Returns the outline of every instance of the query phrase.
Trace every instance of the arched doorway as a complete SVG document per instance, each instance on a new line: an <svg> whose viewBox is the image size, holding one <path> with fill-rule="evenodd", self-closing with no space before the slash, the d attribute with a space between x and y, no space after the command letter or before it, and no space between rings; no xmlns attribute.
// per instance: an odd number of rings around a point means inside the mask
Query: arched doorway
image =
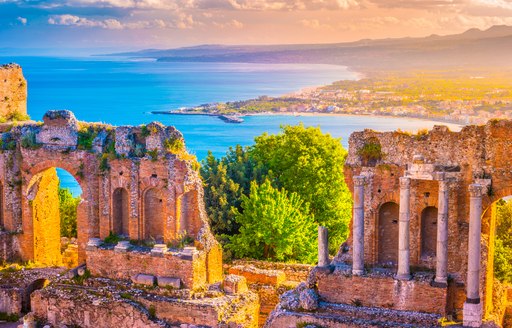
<svg viewBox="0 0 512 328"><path fill-rule="evenodd" d="M432 258L436 256L437 238L437 220L438 210L435 206L430 206L422 210L421 216L421 258Z"/></svg>
<svg viewBox="0 0 512 328"><path fill-rule="evenodd" d="M381 205L378 216L378 264L385 265L394 266L397 264L398 256L398 229L399 209L399 205L394 202L388 202Z"/></svg>
<svg viewBox="0 0 512 328"><path fill-rule="evenodd" d="M191 237L195 237L200 230L201 224L199 217L198 206L198 196L197 191L190 191L185 193L182 197L181 204L181 211L180 220L181 218L180 227L180 233L185 233Z"/></svg>
<svg viewBox="0 0 512 328"><path fill-rule="evenodd" d="M71 174L64 170L53 167L36 174L31 178L27 190L28 203L32 229L33 253L33 259L37 264L45 266L66 266L71 267L78 265L78 254L77 239L79 232L77 226L77 212L80 201L81 189L78 183ZM74 189L74 193L70 190L70 186Z"/></svg>
<svg viewBox="0 0 512 328"><path fill-rule="evenodd" d="M113 211L113 217L112 230L114 234L129 236L129 196L127 190L124 188L116 188L113 193L112 203Z"/></svg>
<svg viewBox="0 0 512 328"><path fill-rule="evenodd" d="M144 239L148 240L152 240L158 243L163 243L164 233L163 200L158 192L155 188L151 188L145 192L144 197Z"/></svg>

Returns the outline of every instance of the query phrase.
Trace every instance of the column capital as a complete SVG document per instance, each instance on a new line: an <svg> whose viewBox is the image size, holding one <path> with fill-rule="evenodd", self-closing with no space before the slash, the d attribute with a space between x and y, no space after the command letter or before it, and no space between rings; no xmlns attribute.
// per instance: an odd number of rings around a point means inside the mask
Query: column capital
<svg viewBox="0 0 512 328"><path fill-rule="evenodd" d="M400 177L399 180L400 184L400 188L402 189L406 189L410 188L411 180L411 178L409 177Z"/></svg>
<svg viewBox="0 0 512 328"><path fill-rule="evenodd" d="M445 191L449 191L449 180L443 179L445 180L440 180L439 183L439 191L443 192Z"/></svg>
<svg viewBox="0 0 512 328"><path fill-rule="evenodd" d="M366 177L361 175L357 176L355 176L353 177L354 185L357 186L364 186L366 182Z"/></svg>
<svg viewBox="0 0 512 328"><path fill-rule="evenodd" d="M476 184L470 184L468 190L469 188L470 197L481 197L482 195L482 185L480 184L474 183Z"/></svg>

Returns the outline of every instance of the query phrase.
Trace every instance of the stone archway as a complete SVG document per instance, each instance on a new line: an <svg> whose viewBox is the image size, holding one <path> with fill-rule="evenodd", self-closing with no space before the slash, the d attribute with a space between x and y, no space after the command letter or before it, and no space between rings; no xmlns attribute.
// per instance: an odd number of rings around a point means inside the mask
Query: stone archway
<svg viewBox="0 0 512 328"><path fill-rule="evenodd" d="M112 200L113 221L112 224L112 232L118 235L122 235L129 236L129 196L128 191L124 188L116 188L113 193Z"/></svg>
<svg viewBox="0 0 512 328"><path fill-rule="evenodd" d="M436 256L437 232L437 223L438 209L433 206L429 206L424 208L421 214L421 258L432 258Z"/></svg>
<svg viewBox="0 0 512 328"><path fill-rule="evenodd" d="M394 202L388 202L381 205L379 209L378 220L378 263L386 265L396 265L398 258L398 229L399 205Z"/></svg>

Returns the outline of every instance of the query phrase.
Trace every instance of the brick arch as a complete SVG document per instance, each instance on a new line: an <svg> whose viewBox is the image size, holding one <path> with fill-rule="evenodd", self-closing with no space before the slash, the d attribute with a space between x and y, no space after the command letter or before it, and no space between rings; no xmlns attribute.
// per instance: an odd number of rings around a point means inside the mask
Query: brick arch
<svg viewBox="0 0 512 328"><path fill-rule="evenodd" d="M421 258L432 257L436 257L437 231L437 222L438 210L436 206L429 205L422 209L420 219L421 217L421 235L421 245L420 254Z"/></svg>
<svg viewBox="0 0 512 328"><path fill-rule="evenodd" d="M111 231L116 234L121 235L129 236L130 216L130 197L129 193L127 189L123 187L116 187L112 192L112 212Z"/></svg>
<svg viewBox="0 0 512 328"><path fill-rule="evenodd" d="M398 258L398 230L399 208L399 204L394 201L388 201L380 205L377 211L377 247L377 263L393 266L397 264Z"/></svg>
<svg viewBox="0 0 512 328"><path fill-rule="evenodd" d="M74 177L79 184L82 190L81 201L78 206L77 211L77 233L78 241L79 261L84 261L85 244L89 237L89 220L87 216L88 211L87 206L92 203L87 193L86 181L79 175L72 162L64 162L56 160L48 160L38 162L32 166L28 172L25 172L24 181L27 182L22 185L22 206L21 231L24 233L21 235L22 245L21 250L24 258L36 261L43 261L43 264L47 264L49 258L54 257L56 262L51 264L58 264L60 257L60 221L50 224L42 217L49 217L59 211L59 205L58 200L46 203L51 205L44 208L34 208L34 200L38 199L40 195L47 198L50 194L39 194L44 190L39 190L40 184L44 181L49 181L57 175L49 170L58 168L63 169ZM48 256L40 257L44 253L48 253ZM51 190L57 186L49 187ZM54 229L48 229L50 225Z"/></svg>
<svg viewBox="0 0 512 328"><path fill-rule="evenodd" d="M166 229L166 219L164 215L165 211L165 203L164 194L162 190L156 187L150 187L142 192L142 234L141 238L147 240L151 239L161 243L165 241Z"/></svg>

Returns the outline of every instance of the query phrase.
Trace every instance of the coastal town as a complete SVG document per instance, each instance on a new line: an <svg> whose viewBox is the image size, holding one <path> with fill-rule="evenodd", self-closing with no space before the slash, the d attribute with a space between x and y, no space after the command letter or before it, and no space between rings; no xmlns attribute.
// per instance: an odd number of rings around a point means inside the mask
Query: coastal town
<svg viewBox="0 0 512 328"><path fill-rule="evenodd" d="M321 114L376 115L419 118L463 124L482 124L493 118L502 119L512 118L512 87L509 81L503 80L498 77L458 77L439 83L440 77L400 77L388 76L383 78L372 78L353 81L339 81L327 86L306 88L299 91L278 97L261 96L255 99L222 103L210 103L191 108L183 108L169 113L192 114L228 115L232 117L266 113L298 115L313 114Z"/></svg>

